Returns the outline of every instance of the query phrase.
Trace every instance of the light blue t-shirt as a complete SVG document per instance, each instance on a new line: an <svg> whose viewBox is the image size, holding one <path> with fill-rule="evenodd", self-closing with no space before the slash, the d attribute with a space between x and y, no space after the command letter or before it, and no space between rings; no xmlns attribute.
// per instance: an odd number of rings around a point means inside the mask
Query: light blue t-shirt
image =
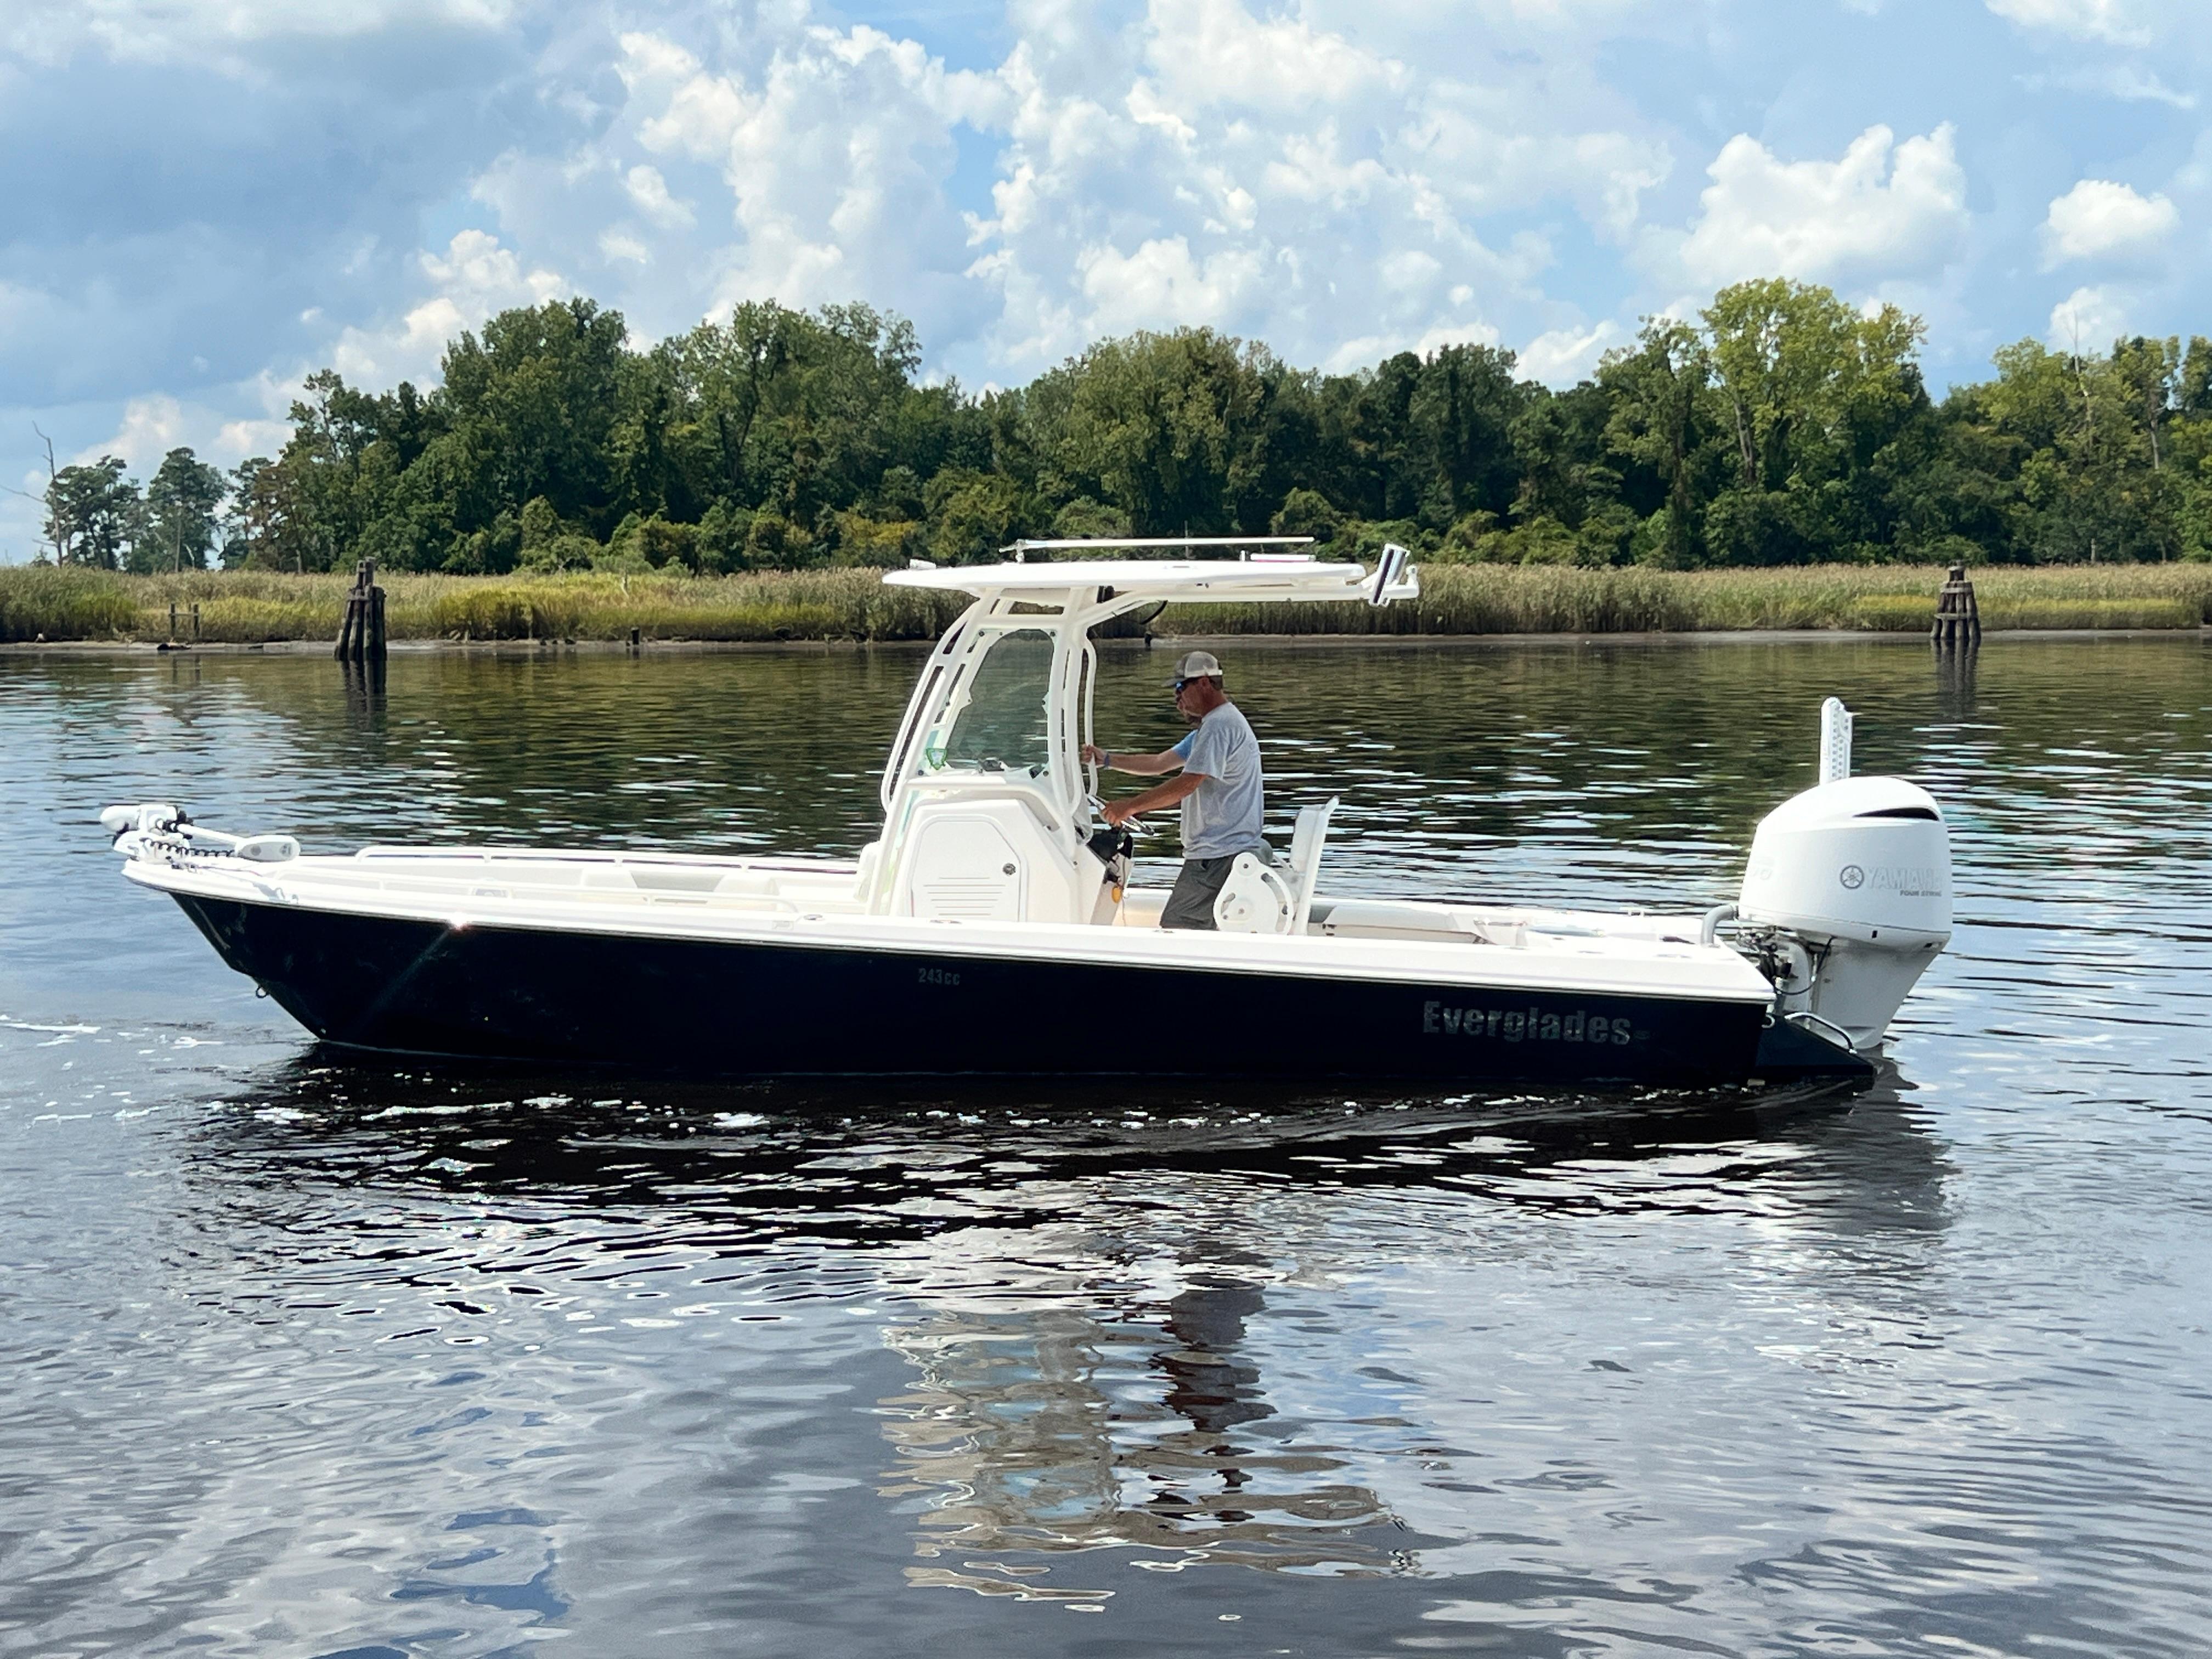
<svg viewBox="0 0 2212 1659"><path fill-rule="evenodd" d="M1203 717L1199 726L1174 747L1189 773L1202 775L1205 781L1182 802L1184 856L1188 859L1217 858L1261 848L1264 810L1261 763L1258 742L1248 721L1233 703L1224 702Z"/></svg>

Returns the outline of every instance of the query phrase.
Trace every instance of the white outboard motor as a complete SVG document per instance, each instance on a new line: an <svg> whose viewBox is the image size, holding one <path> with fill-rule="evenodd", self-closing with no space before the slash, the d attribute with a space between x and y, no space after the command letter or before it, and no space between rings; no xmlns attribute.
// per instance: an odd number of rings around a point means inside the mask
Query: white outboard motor
<svg viewBox="0 0 2212 1659"><path fill-rule="evenodd" d="M1917 785L1897 778L1848 776L1850 715L1832 697L1824 709L1822 781L1770 813L1756 831L1738 907L1739 927L1765 957L1785 1014L1805 1014L1815 1028L1842 1034L1856 1050L1878 1044L1899 1006L1952 934L1951 855L1946 825L1935 799Z"/></svg>

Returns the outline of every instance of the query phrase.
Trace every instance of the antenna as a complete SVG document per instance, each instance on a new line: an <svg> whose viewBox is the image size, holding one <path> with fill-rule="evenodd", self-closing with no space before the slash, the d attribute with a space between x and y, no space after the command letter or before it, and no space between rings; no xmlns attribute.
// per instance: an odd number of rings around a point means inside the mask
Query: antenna
<svg viewBox="0 0 2212 1659"><path fill-rule="evenodd" d="M1001 553L1012 554L1016 562L1025 562L1028 553L1075 550L1097 550L1144 548L1252 548L1266 546L1310 546L1316 539L1310 536L1182 537L1148 538L1090 538L1050 539L1020 538L1000 548Z"/></svg>

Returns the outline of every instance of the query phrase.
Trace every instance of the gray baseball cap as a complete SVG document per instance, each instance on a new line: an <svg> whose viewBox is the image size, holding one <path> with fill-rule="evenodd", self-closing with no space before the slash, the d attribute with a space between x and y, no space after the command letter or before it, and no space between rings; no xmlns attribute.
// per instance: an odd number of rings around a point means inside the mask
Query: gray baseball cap
<svg viewBox="0 0 2212 1659"><path fill-rule="evenodd" d="M1192 651L1182 657L1176 665L1175 678L1170 684L1175 685L1199 678L1222 678L1223 671L1218 659L1210 653L1203 651Z"/></svg>

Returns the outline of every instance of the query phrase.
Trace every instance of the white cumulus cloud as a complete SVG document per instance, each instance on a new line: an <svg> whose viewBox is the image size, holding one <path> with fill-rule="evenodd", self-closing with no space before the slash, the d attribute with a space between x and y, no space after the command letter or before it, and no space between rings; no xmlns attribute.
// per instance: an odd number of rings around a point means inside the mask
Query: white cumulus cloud
<svg viewBox="0 0 2212 1659"><path fill-rule="evenodd" d="M1087 249L1078 258L1082 291L1091 306L1085 322L1094 334L1111 334L1169 323L1193 325L1217 325L1229 320L1244 295L1261 280L1266 267L1259 256L1248 250L1229 248L1201 259L1194 257L1185 237L1149 240L1127 256L1110 245Z"/></svg>
<svg viewBox="0 0 2212 1659"><path fill-rule="evenodd" d="M411 304L397 321L370 328L349 327L343 331L331 354L332 365L349 380L381 390L403 379L434 380L446 344L465 330L473 330L498 311L567 296L570 285L555 271L529 266L491 233L471 229L456 234L443 253L422 252L417 264L431 291Z"/></svg>
<svg viewBox="0 0 2212 1659"><path fill-rule="evenodd" d="M878 10L873 27L808 0L79 0L45 6L0 3L0 149L31 156L0 223L0 432L20 434L0 469L19 466L35 418L69 454L96 441L267 452L302 374L328 362L364 386L433 379L447 341L501 308L582 291L623 312L636 339L653 339L752 297L803 306L858 299L915 319L933 374L1011 385L1109 332L1201 323L1267 343L1293 362L1347 368L1459 340L1518 343L1526 373L1567 384L1647 313L1694 313L1719 283L1779 273L1889 295L1931 315L1930 376L1983 374L1987 342L2044 328L2053 295L2002 277L2027 241L2073 277L2052 331L2186 330L2195 295L2179 250L2212 185L2212 139L2197 133L2212 55L2204 0L1988 0L1960 9L1846 0L1847 8L1684 7L1658 0L1150 0L1119 6L1012 0L983 27L971 9ZM1972 214L1954 130L1875 126L1902 52L1984 65L1948 85L1989 222ZM2124 154L2179 157L2196 141L2197 159L2135 191L2098 179ZM1746 63L1808 60L1822 88L1751 84ZM2123 137L2052 111L2085 91L2127 125ZM0 550L26 546L22 501L0 495ZM1715 108L1745 111L1725 147L1690 137ZM1847 112L1832 145L1808 150L1777 138Z"/></svg>
<svg viewBox="0 0 2212 1659"><path fill-rule="evenodd" d="M179 399L165 394L155 394L129 399L116 431L103 441L86 447L71 459L78 464L88 463L106 454L123 458L133 472L143 473L152 471L169 450L186 442L187 422Z"/></svg>
<svg viewBox="0 0 2212 1659"><path fill-rule="evenodd" d="M725 205L719 220L698 190L678 198L657 163L635 162L621 173L627 205L640 227L611 246L629 254L647 231L679 239L691 257L668 263L696 276L692 315L756 298L805 306L860 297L913 311L927 286L951 280L970 259L968 229L947 201L945 185L956 160L955 130L1003 113L1006 93L994 77L948 68L916 43L864 26L840 31L807 22L803 15L725 61L711 62L661 34L636 31L621 37L621 74L628 100L598 149L612 160L627 149L713 172Z"/></svg>
<svg viewBox="0 0 2212 1659"><path fill-rule="evenodd" d="M1611 320L1602 320L1589 329L1565 328L1548 331L1533 339L1517 353L1519 370L1523 375L1555 386L1570 386L1592 374L1602 353L1623 341L1623 331Z"/></svg>
<svg viewBox="0 0 2212 1659"><path fill-rule="evenodd" d="M565 151L518 148L474 181L505 242L579 279L651 335L755 297L805 306L858 297L914 316L927 343L970 379L1019 380L1109 331L1205 324L1267 341L1298 362L1333 359L1352 341L1419 342L1436 330L1525 328L1535 321L1563 214L1620 243L1673 164L1667 143L1595 70L1600 34L1541 0L1482 0L1480 13L1413 30L1392 15L1323 0L1287 9L1245 0L1156 0L1140 13L1113 13L1060 0L1024 0L1011 15L1017 39L994 66L955 70L921 44L867 26L831 27L793 0L717 33L642 14L613 38L611 77L592 83L591 131ZM1595 0L1610 18L1648 0ZM1481 225L1490 216L1514 216L1493 237ZM1492 52L1522 67L1493 75Z"/></svg>
<svg viewBox="0 0 2212 1659"><path fill-rule="evenodd" d="M1424 358L1445 347L1459 345L1497 346L1501 337L1498 329L1488 323L1479 321L1440 323L1415 334L1367 334L1344 340L1320 365L1329 373L1349 373L1369 368L1385 357L1407 350Z"/></svg>
<svg viewBox="0 0 2212 1659"><path fill-rule="evenodd" d="M1955 156L1953 130L1948 124L1899 144L1888 126L1872 125L1853 141L1839 161L1784 161L1747 134L1730 139L1708 169L1713 182L1700 194L1701 212L1680 247L1680 264L1693 280L1708 285L1778 274L1803 280L1875 282L1929 274L1957 253L1968 222L1965 173Z"/></svg>
<svg viewBox="0 0 2212 1659"><path fill-rule="evenodd" d="M691 204L673 198L660 171L651 165L639 164L630 167L623 180L626 191L639 213L651 223L665 230L687 230L696 224L696 215Z"/></svg>
<svg viewBox="0 0 2212 1659"><path fill-rule="evenodd" d="M2111 286L2081 286L2052 308L2045 337L2053 349L2069 351L2101 351L2128 332L2129 295Z"/></svg>
<svg viewBox="0 0 2212 1659"><path fill-rule="evenodd" d="M1985 0L1989 11L2027 27L2050 31L2075 39L2134 46L2146 44L2151 37L2142 0Z"/></svg>
<svg viewBox="0 0 2212 1659"><path fill-rule="evenodd" d="M187 401L166 394L152 394L127 400L115 429L103 440L86 446L67 459L82 465L110 454L124 459L131 476L149 478L170 449L190 447L202 461L228 467L253 453L273 454L290 434L289 423L268 417L287 410L297 387L243 386L222 390L261 402L267 412L262 419L229 417L205 401Z"/></svg>
<svg viewBox="0 0 2212 1659"><path fill-rule="evenodd" d="M1370 91L1396 89L1412 79L1406 65L1355 44L1344 33L1316 28L1298 16L1256 16L1238 0L1152 0L1145 53L1164 107L1188 111L1214 104L1241 103L1267 109L1356 102Z"/></svg>
<svg viewBox="0 0 2212 1659"><path fill-rule="evenodd" d="M2126 184L2087 178L2051 203L2043 231L2047 266L2066 260L2142 252L2157 245L2178 228L2181 219L2174 204L2162 193L2145 198Z"/></svg>

